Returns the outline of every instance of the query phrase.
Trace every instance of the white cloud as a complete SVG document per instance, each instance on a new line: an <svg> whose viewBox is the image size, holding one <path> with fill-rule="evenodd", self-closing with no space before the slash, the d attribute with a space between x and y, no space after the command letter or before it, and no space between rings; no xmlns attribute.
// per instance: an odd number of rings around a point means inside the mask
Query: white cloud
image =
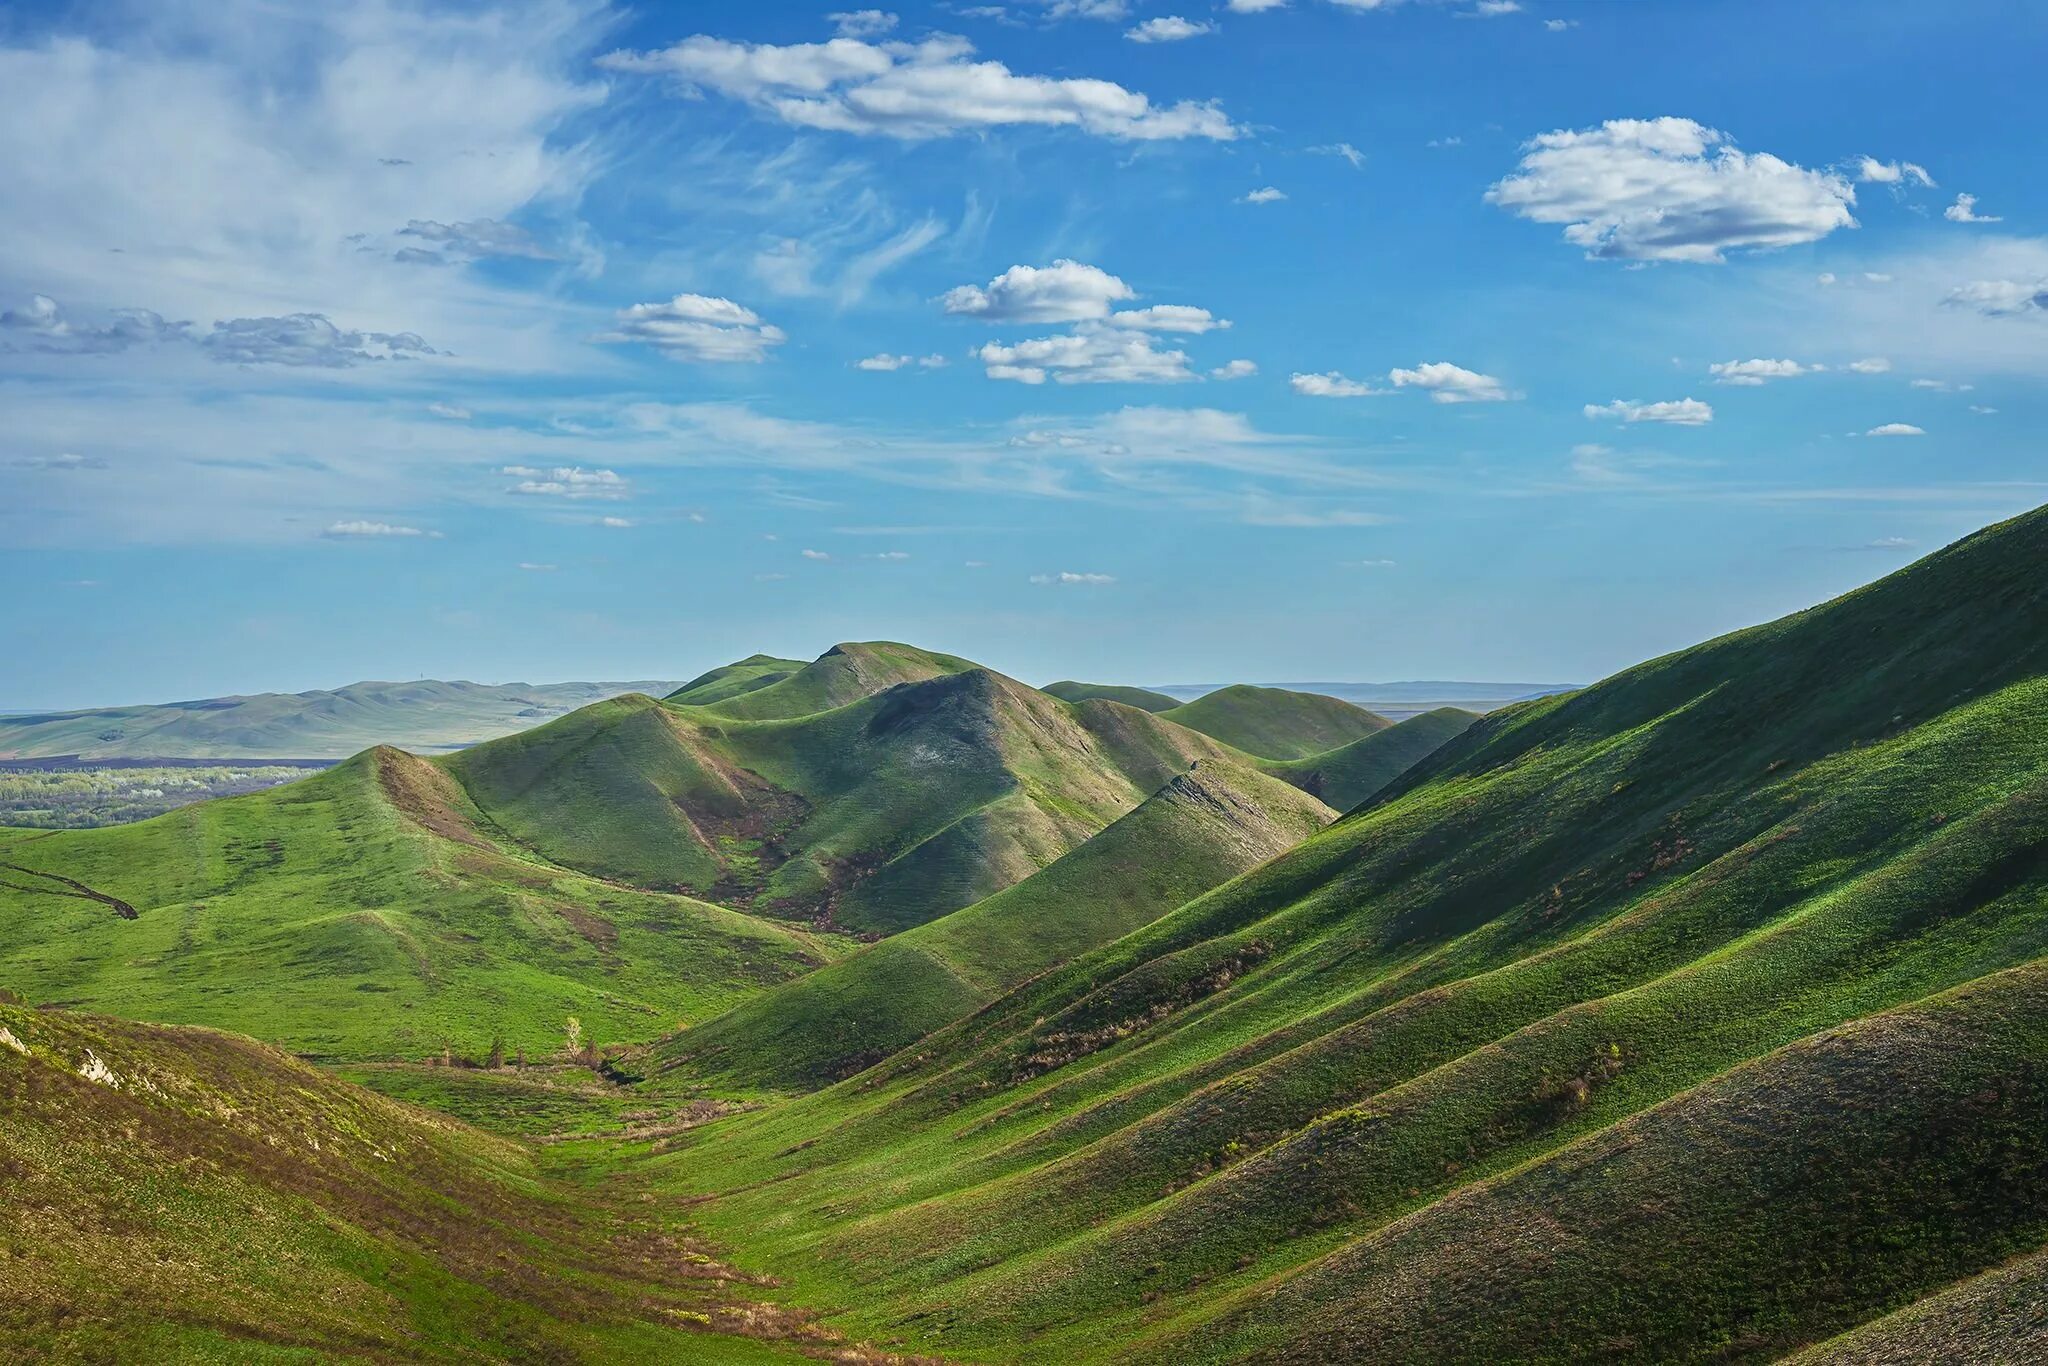
<svg viewBox="0 0 2048 1366"><path fill-rule="evenodd" d="M1688 119L1667 117L1648 120L1613 119L1594 129L1546 132L1529 142L1516 172L1488 189L1486 200L1534 222L1564 224L1564 239L1600 259L1719 263L1727 251L1769 249L1818 240L1839 228L1853 226L1854 189L1842 175L1803 168L1766 153L1744 154L1722 133Z"/></svg>
<svg viewBox="0 0 2048 1366"><path fill-rule="evenodd" d="M1973 414L1982 415L1992 415L1996 414L1998 410L1994 407L1989 406L1972 404L1969 409Z"/></svg>
<svg viewBox="0 0 2048 1366"><path fill-rule="evenodd" d="M1344 160L1355 169L1362 169L1367 159L1366 155L1359 149L1347 141L1313 147L1309 149L1312 153L1337 156Z"/></svg>
<svg viewBox="0 0 2048 1366"><path fill-rule="evenodd" d="M63 472L96 471L108 468L107 462L97 457L86 457L73 452L62 452L52 455L34 455L11 462L16 468Z"/></svg>
<svg viewBox="0 0 2048 1366"><path fill-rule="evenodd" d="M632 529L636 524L632 519L616 516L605 516L598 519L598 525L608 529Z"/></svg>
<svg viewBox="0 0 2048 1366"><path fill-rule="evenodd" d="M1211 370L1210 374L1212 378L1223 381L1230 381L1248 378L1258 374L1258 366L1252 360L1239 358L1232 360Z"/></svg>
<svg viewBox="0 0 2048 1366"><path fill-rule="evenodd" d="M907 355L894 355L882 353L858 360L855 364L859 370L874 372L893 372L914 364L914 358Z"/></svg>
<svg viewBox="0 0 2048 1366"><path fill-rule="evenodd" d="M1262 13L1284 7L1289 0L1226 0L1225 9L1235 13Z"/></svg>
<svg viewBox="0 0 2048 1366"><path fill-rule="evenodd" d="M1864 435L1872 437L1909 437L1926 435L1924 429L1911 424L1895 422L1880 425L1867 431Z"/></svg>
<svg viewBox="0 0 2048 1366"><path fill-rule="evenodd" d="M2011 280L1980 280L1956 288L1943 300L1948 306L1968 308L1990 317L2009 317L2048 310L2048 280L2025 281Z"/></svg>
<svg viewBox="0 0 2048 1366"><path fill-rule="evenodd" d="M521 562L516 566L520 571L531 572L555 572L559 569L557 565L550 563Z"/></svg>
<svg viewBox="0 0 2048 1366"><path fill-rule="evenodd" d="M1125 32L1126 39L1140 43L1155 43L1181 41L1215 31L1215 24L1204 21L1192 21L1179 16L1160 16L1149 19Z"/></svg>
<svg viewBox="0 0 2048 1366"><path fill-rule="evenodd" d="M1967 193L1959 193L1955 202L1944 210L1944 217L1950 221L1969 224L1993 223L2002 222L2004 217L1996 215L1981 215L1975 212L1977 197Z"/></svg>
<svg viewBox="0 0 2048 1366"><path fill-rule="evenodd" d="M1418 387L1429 391L1434 402L1445 404L1506 401L1518 396L1508 392L1498 378L1468 370L1447 362L1422 363L1414 369L1393 369L1388 376L1395 387Z"/></svg>
<svg viewBox="0 0 2048 1366"><path fill-rule="evenodd" d="M912 557L908 552L895 551L865 553L862 558L888 562L899 562L907 560Z"/></svg>
<svg viewBox="0 0 2048 1366"><path fill-rule="evenodd" d="M599 59L602 70L670 77L686 96L710 91L751 104L765 114L799 127L917 139L997 127L1027 125L1070 128L1118 140L1235 139L1242 133L1214 103L1188 101L1155 106L1147 96L1106 80L1018 75L996 60L973 61L973 44L956 36L936 35L916 43L872 44L845 37L814 44L749 44L700 34L655 52L617 51Z"/></svg>
<svg viewBox="0 0 2048 1366"><path fill-rule="evenodd" d="M1935 181L1924 168L1912 162L1880 162L1868 156L1859 158L1857 179L1862 182L1895 185L1916 184L1923 187L1934 187Z"/></svg>
<svg viewBox="0 0 2048 1366"><path fill-rule="evenodd" d="M321 535L335 539L368 538L426 538L439 539L442 535L437 531L427 531L415 527L368 520L349 520L332 523Z"/></svg>
<svg viewBox="0 0 2048 1366"><path fill-rule="evenodd" d="M421 256L433 258L430 263L444 263L459 259L497 258L554 259L525 229L495 219L484 218L450 224L413 218L397 235L433 243L441 248L441 252L421 252L416 249L405 249L397 254L398 259L417 261Z"/></svg>
<svg viewBox="0 0 2048 1366"><path fill-rule="evenodd" d="M750 309L724 298L684 293L665 303L637 304L616 313L614 331L599 336L599 341L645 344L677 360L722 363L759 363L765 360L768 348L784 343L786 336L779 328L766 323Z"/></svg>
<svg viewBox="0 0 2048 1366"><path fill-rule="evenodd" d="M1109 325L1128 330L1200 334L1231 327L1230 321L1216 318L1207 309L1183 305L1153 305L1142 309L1119 311L1110 316Z"/></svg>
<svg viewBox="0 0 2048 1366"><path fill-rule="evenodd" d="M47 295L35 294L24 309L0 311L0 349L20 349L56 354L109 354L135 347L190 340L190 322L171 323L146 308L115 310L104 323L74 323L56 301Z"/></svg>
<svg viewBox="0 0 2048 1366"><path fill-rule="evenodd" d="M509 491L518 495L563 498L579 500L615 500L630 496L629 481L611 469L560 466L544 471L529 466L505 466L499 473L520 480Z"/></svg>
<svg viewBox="0 0 2048 1366"><path fill-rule="evenodd" d="M1290 387L1296 394L1315 397L1346 398L1373 395L1384 391L1374 389L1367 383L1350 379L1335 371L1314 374L1296 373L1290 377Z"/></svg>
<svg viewBox="0 0 2048 1366"><path fill-rule="evenodd" d="M1396 563L1393 559L1380 558L1376 559L1365 559L1340 562L1340 567L1370 569L1396 567Z"/></svg>
<svg viewBox="0 0 2048 1366"><path fill-rule="evenodd" d="M1871 357L1848 363L1844 368L1852 372L1865 375L1888 373L1892 368L1890 360L1883 357Z"/></svg>
<svg viewBox="0 0 2048 1366"><path fill-rule="evenodd" d="M835 30L841 38L863 39L876 36L893 30L899 24L896 14L875 9L864 9L855 11L831 13L825 17L835 25Z"/></svg>
<svg viewBox="0 0 2048 1366"><path fill-rule="evenodd" d="M1055 574L1035 574L1030 576L1029 582L1038 585L1082 586L1100 586L1116 583L1115 576L1101 573L1062 571Z"/></svg>
<svg viewBox="0 0 2048 1366"><path fill-rule="evenodd" d="M829 553L807 548L800 551L801 556L806 559L816 561L825 561L831 558Z"/></svg>
<svg viewBox="0 0 2048 1366"><path fill-rule="evenodd" d="M1562 32L1577 26L1578 21L1556 18L1550 18L1543 21L1545 29L1551 32Z"/></svg>
<svg viewBox="0 0 2048 1366"><path fill-rule="evenodd" d="M1716 383L1737 386L1761 386L1772 380L1797 377L1826 370L1824 365L1807 365L1788 359L1759 359L1711 363L1709 371Z"/></svg>
<svg viewBox="0 0 2048 1366"><path fill-rule="evenodd" d="M149 309L116 309L103 323L72 322L53 298L37 294L25 310L0 311L0 350L27 350L55 354L111 354L139 347L192 344L211 359L230 364L263 364L340 369L368 362L440 355L416 333L365 332L340 328L324 315L312 313L215 321L209 333L195 333L188 322L169 323Z"/></svg>
<svg viewBox="0 0 2048 1366"><path fill-rule="evenodd" d="M1282 191L1270 185L1252 191L1241 197L1238 202L1257 205L1284 201L1289 197Z"/></svg>
<svg viewBox="0 0 2048 1366"><path fill-rule="evenodd" d="M1136 293L1123 280L1095 266L1061 258L1045 269L1016 264L981 287L966 284L951 289L940 299L946 313L980 318L993 323L1016 322L1068 322L1105 318L1114 303L1137 298Z"/></svg>
<svg viewBox="0 0 2048 1366"><path fill-rule="evenodd" d="M1713 420L1713 409L1706 403L1689 397L1681 400L1644 403L1618 399L1604 405L1585 404L1583 411L1588 419L1614 418L1630 423L1648 422L1690 426L1705 425Z"/></svg>
<svg viewBox="0 0 2048 1366"><path fill-rule="evenodd" d="M1498 17L1522 12L1523 7L1518 0L1478 0L1474 8L1470 13L1477 17Z"/></svg>
<svg viewBox="0 0 2048 1366"><path fill-rule="evenodd" d="M467 407L443 402L432 402L427 405L427 412L432 415L455 421L466 421L472 418L473 414Z"/></svg>
<svg viewBox="0 0 2048 1366"><path fill-rule="evenodd" d="M1158 351L1153 338L1146 333L1085 324L1073 334L1028 340L1011 345L990 342L975 353L985 366L987 377L1038 385L1050 377L1063 384L1119 382L1132 383L1173 383L1197 379L1183 350Z"/></svg>

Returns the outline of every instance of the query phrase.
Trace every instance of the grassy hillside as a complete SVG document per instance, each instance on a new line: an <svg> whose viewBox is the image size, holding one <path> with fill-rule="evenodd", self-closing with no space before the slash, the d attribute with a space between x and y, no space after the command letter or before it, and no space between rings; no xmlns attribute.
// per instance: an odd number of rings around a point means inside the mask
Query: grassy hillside
<svg viewBox="0 0 2048 1366"><path fill-rule="evenodd" d="M788 687L835 695L852 687L853 674L899 647L841 646L799 674L710 708L678 707L630 696L587 708L548 726L449 758L446 766L499 830L550 861L639 886L680 890L773 916L819 919L869 932L892 932L948 914L1021 880L1089 838L1199 759L1227 756L1206 737L1110 702L1069 705L989 671L936 655L961 667L882 687L822 711L766 721L726 715L743 703L779 712L798 695Z"/></svg>
<svg viewBox="0 0 2048 1366"><path fill-rule="evenodd" d="M423 752L455 749L519 731L603 698L631 691L668 691L667 683L478 684L467 682L360 682L337 690L220 698L167 704L32 715L0 716L0 759L78 756L89 758L343 758L382 743Z"/></svg>
<svg viewBox="0 0 2048 1366"><path fill-rule="evenodd" d="M1387 720L1350 703L1320 695L1235 684L1158 714L1163 718L1218 739L1246 753L1269 760L1293 760L1338 748L1391 725Z"/></svg>
<svg viewBox="0 0 2048 1366"><path fill-rule="evenodd" d="M1263 770L1313 795L1339 811L1347 811L1381 791L1395 779L1479 720L1478 715L1448 707L1414 716L1335 749L1296 760L1266 763Z"/></svg>
<svg viewBox="0 0 2048 1366"><path fill-rule="evenodd" d="M551 1179L529 1150L330 1078L273 1049L234 1036L0 1006L0 1266L0 1337L11 1360L143 1361L400 1360L679 1360L733 1362L800 1360L827 1345L798 1314L748 1301L751 1289L652 1208L593 1185Z"/></svg>
<svg viewBox="0 0 2048 1366"><path fill-rule="evenodd" d="M841 950L834 942L686 898L608 883L529 858L499 841L460 788L432 763L386 748L284 788L193 806L132 826L77 832L0 831L0 984L34 1001L65 1001L141 1018L229 1027L318 1057L361 1058L457 1053L480 1058L494 1036L536 1055L561 1048L572 1015L588 1040L605 1043L651 1038L823 962Z"/></svg>
<svg viewBox="0 0 2048 1366"><path fill-rule="evenodd" d="M2000 1316L2000 1284L1974 1280L2048 1241L2048 967L2048 511L1988 529L1871 587L1815 609L1643 665L1576 694L1524 703L1474 725L1346 818L1284 855L1013 991L848 1082L693 1134L653 1166L710 1230L853 1326L973 1360L1559 1359L1582 1355L1759 1359L1817 1345L1922 1301L1946 1324Z"/></svg>
<svg viewBox="0 0 2048 1366"><path fill-rule="evenodd" d="M873 945L840 962L771 990L676 1038L658 1054L664 1067L690 1077L713 1076L751 1086L806 1088L851 1074L988 1002L1017 983L1131 931L1208 889L1296 844L1336 815L1328 807L1246 767L1209 759L1173 780L1098 835L1028 878L978 903Z"/></svg>
<svg viewBox="0 0 2048 1366"><path fill-rule="evenodd" d="M720 715L745 720L792 719L848 705L900 683L920 682L977 668L971 661L893 642L866 642L837 644L820 657L772 683L731 695L708 705Z"/></svg>
<svg viewBox="0 0 2048 1366"><path fill-rule="evenodd" d="M1095 699L1114 701L1155 713L1183 706L1182 700L1163 693L1132 686L1087 683L1068 680L1047 685L1043 691L1064 701L1077 702Z"/></svg>
<svg viewBox="0 0 2048 1366"><path fill-rule="evenodd" d="M707 705L778 683L803 669L806 662L756 654L745 659L706 672L667 695L665 700L688 705Z"/></svg>

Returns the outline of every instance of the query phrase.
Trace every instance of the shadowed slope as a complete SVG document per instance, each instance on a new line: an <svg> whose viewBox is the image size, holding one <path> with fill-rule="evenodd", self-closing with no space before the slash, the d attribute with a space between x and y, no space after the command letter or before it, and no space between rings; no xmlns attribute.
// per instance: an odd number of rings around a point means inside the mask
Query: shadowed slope
<svg viewBox="0 0 2048 1366"><path fill-rule="evenodd" d="M2038 1110L2048 1054L2039 968L1989 977L2048 952L2048 512L1992 527L1855 595L1482 720L1327 831L1106 947L1044 974L848 1083L724 1125L663 1162L680 1189L717 1193L701 1214L858 1322L952 1353L1053 1361L1123 1359L1133 1344L1309 1360L1376 1355L1346 1322L1379 1325L1394 1355L1489 1357L1506 1349L1471 1303L1501 1307L1515 1353L1549 1359L1591 1350L1743 1355L1792 1350L1939 1290L2041 1241L2042 1138L2014 1118ZM1429 1314L1374 1299L1380 1247L1472 1290ZM1697 1281L1663 1293L1677 1259L1629 1251L1635 1224L1670 1246L1702 1249ZM1592 1180L1572 1152L1625 1153L1644 1140L1625 1181ZM1283 1289L1297 1278L1350 1309L1322 1319ZM1518 1171L1539 1172L1566 1217L1546 1225ZM1772 1210L1752 1198L1805 1182L1823 1198ZM1757 1132L1713 1128L1717 1105L1752 1117ZM1579 1280L1526 1260L1562 1247ZM1469 1242L1508 1248L1501 1268L1460 1251ZM1801 1042L1867 1016L1842 1045ZM1681 1096L1699 1087L1723 1098L1697 1114ZM1613 1338L1590 1336L1626 1298ZM1821 1164L1835 1147L1855 1155L1844 1171ZM1518 1301L1514 1267L1540 1280Z"/></svg>
<svg viewBox="0 0 2048 1366"><path fill-rule="evenodd" d="M1287 849L1334 817L1331 809L1248 768L1206 759L1073 851L1022 881L978 903L873 945L850 958L772 991L670 1041L659 1053L667 1066L756 1085L808 1088L851 1073L969 1012L1028 977L1128 932L1218 883Z"/></svg>
<svg viewBox="0 0 2048 1366"><path fill-rule="evenodd" d="M740 661L713 669L684 684L666 697L665 701L689 705L707 705L732 698L782 681L806 667L806 662L756 654Z"/></svg>
<svg viewBox="0 0 2048 1366"><path fill-rule="evenodd" d="M718 714L736 719L759 720L789 719L826 711L866 698L899 683L922 681L974 668L973 662L890 641L837 644L824 654L780 680L708 704Z"/></svg>
<svg viewBox="0 0 2048 1366"><path fill-rule="evenodd" d="M1302 759L1267 763L1263 770L1301 789L1340 811L1348 811L1381 791L1392 781L1479 720L1478 715L1449 707L1417 715L1340 747Z"/></svg>
<svg viewBox="0 0 2048 1366"><path fill-rule="evenodd" d="M1252 755L1271 760L1295 760L1341 747L1391 725L1387 720L1346 701L1320 695L1235 684L1160 713L1163 718L1201 732Z"/></svg>
<svg viewBox="0 0 2048 1366"><path fill-rule="evenodd" d="M1089 683L1067 680L1047 685L1043 691L1064 701L1075 702L1098 699L1119 702L1154 714L1183 706L1182 700L1166 694L1131 686Z"/></svg>

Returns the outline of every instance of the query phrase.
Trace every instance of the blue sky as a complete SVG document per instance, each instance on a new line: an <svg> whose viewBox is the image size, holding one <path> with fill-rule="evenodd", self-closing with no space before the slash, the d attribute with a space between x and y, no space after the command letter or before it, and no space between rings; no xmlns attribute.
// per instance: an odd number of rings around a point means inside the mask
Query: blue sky
<svg viewBox="0 0 2048 1366"><path fill-rule="evenodd" d="M0 525L0 707L81 705L425 675L493 680L681 676L755 650L811 656L838 639L893 637L969 655L1028 680L1592 679L1642 658L1811 603L2047 498L2048 191L2037 170L2048 15L2013 4L1147 0L959 5L351 5L224 3L8 7L0 25Z"/></svg>

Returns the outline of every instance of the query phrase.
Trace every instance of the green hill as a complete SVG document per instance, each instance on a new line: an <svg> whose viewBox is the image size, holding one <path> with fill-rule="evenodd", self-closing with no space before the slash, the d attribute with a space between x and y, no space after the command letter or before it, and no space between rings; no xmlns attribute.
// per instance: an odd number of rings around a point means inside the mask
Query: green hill
<svg viewBox="0 0 2048 1366"><path fill-rule="evenodd" d="M1166 694L1132 686L1087 683L1068 680L1047 685L1043 691L1064 701L1077 702L1094 699L1114 701L1155 713L1183 706L1182 700Z"/></svg>
<svg viewBox="0 0 2048 1366"><path fill-rule="evenodd" d="M1162 718L1210 736L1246 753L1269 760L1293 760L1335 749L1389 726L1389 721L1353 704L1322 695L1234 684L1159 713Z"/></svg>
<svg viewBox="0 0 2048 1366"><path fill-rule="evenodd" d="M131 1017L229 1027L312 1055L337 1059L484 1053L494 1036L537 1055L560 1048L571 1015L589 1039L605 1044L653 1037L830 959L844 944L687 898L601 881L532 858L505 844L441 767L395 750L379 749L300 782L243 797L200 804L129 826L73 832L0 831L0 982L29 998L116 1010Z"/></svg>
<svg viewBox="0 0 2048 1366"><path fill-rule="evenodd" d="M393 745L416 751L450 750L511 734L606 697L634 691L666 691L670 685L644 682L486 685L467 682L362 682L335 690L217 698L167 704L0 717L0 759L49 758L343 758L377 745Z"/></svg>
<svg viewBox="0 0 2048 1366"><path fill-rule="evenodd" d="M1021 880L1095 834L1199 759L1226 755L1208 738L1111 702L1070 705L963 661L892 646L839 646L797 675L709 708L674 707L631 695L587 708L550 725L451 757L446 766L497 828L549 861L639 886L681 890L775 916L817 918L864 931L891 932L950 913ZM764 720L729 716L743 705L780 714L803 696L838 696L860 694L822 711ZM912 669L904 661L944 661L916 680L890 685L882 677Z"/></svg>
<svg viewBox="0 0 2048 1366"><path fill-rule="evenodd" d="M0 1259L0 1340L10 1361L550 1360L799 1361L819 1342L799 1315L746 1300L746 1284L650 1209L550 1177L530 1149L338 1081L275 1050L235 1036L0 1005Z"/></svg>
<svg viewBox="0 0 2048 1366"><path fill-rule="evenodd" d="M920 682L977 668L971 661L892 642L842 643L784 678L710 703L708 708L726 717L750 720L792 719L834 709L860 700L899 683Z"/></svg>
<svg viewBox="0 0 2048 1366"><path fill-rule="evenodd" d="M1480 718L1476 714L1452 708L1440 708L1370 733L1344 746L1300 759L1267 763L1263 770L1315 796L1340 811L1348 811L1381 791L1393 780L1463 732Z"/></svg>
<svg viewBox="0 0 2048 1366"><path fill-rule="evenodd" d="M806 662L756 654L740 661L708 671L668 694L665 700L688 705L707 705L778 683L803 669Z"/></svg>
<svg viewBox="0 0 2048 1366"><path fill-rule="evenodd" d="M746 1001L729 1013L680 1035L659 1053L664 1066L752 1085L800 1089L849 1075L974 1010L1029 977L1102 945L1299 842L1336 815L1322 804L1239 764L1211 759L1182 774L1090 840L1021 882L959 911L881 941L840 962Z"/></svg>
<svg viewBox="0 0 2048 1366"><path fill-rule="evenodd" d="M2048 1240L2048 711L2048 510L1990 528L1856 594L1483 719L1330 829L1112 943L1047 972L850 1081L693 1135L652 1167L675 1195L710 1195L698 1218L809 1303L844 1305L843 1323L951 1356L1030 1361L1768 1357L1816 1345L1891 1314L1900 1343L1997 1311L1999 1284L1975 1280Z"/></svg>

